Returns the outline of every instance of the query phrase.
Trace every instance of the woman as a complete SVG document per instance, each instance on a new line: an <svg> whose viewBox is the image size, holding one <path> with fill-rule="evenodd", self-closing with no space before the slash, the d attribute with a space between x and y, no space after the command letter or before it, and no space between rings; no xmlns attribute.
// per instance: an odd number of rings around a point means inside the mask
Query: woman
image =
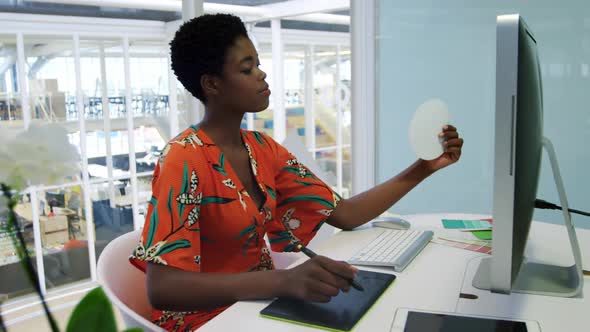
<svg viewBox="0 0 590 332"><path fill-rule="evenodd" d="M190 127L168 143L154 172L153 193L140 243L131 256L131 262L146 273L149 300L156 309L153 314L154 321L166 330L181 331L196 329L238 300L266 299L281 296L286 296L315 301L327 302L341 290L347 291L357 269L348 264L319 256L289 270L275 270L264 236L267 235L273 251L294 251L297 244L307 244L324 222L344 230L350 230L367 222L384 212L430 174L457 161L461 154L462 140L453 126L447 126L440 135L446 141L445 154L432 161L418 160L395 178L350 199L342 199L284 148L267 135L257 132L240 130L240 123L245 113L264 111L268 106L270 92L255 49L240 19L232 15L218 14L198 17L182 25L171 43L172 67L181 84L205 105L205 116L201 123Z"/></svg>

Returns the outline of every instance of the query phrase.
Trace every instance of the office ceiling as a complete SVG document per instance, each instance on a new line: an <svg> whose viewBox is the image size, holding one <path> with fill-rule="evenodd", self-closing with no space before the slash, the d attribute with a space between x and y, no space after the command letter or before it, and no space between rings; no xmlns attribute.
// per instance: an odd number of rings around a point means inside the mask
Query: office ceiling
<svg viewBox="0 0 590 332"><path fill-rule="evenodd" d="M177 12L128 8L120 8L99 6L77 5L46 2L25 0L0 0L0 12L5 12L48 15L58 15L126 19L151 20L168 22L181 19L181 13ZM286 29L293 29L323 31L348 32L350 28L346 25L331 24L303 21L299 21L285 20L281 26ZM204 2L230 5L249 6L259 6L283 2L287 0L213 0ZM343 10L331 13L334 14L349 15L349 11ZM271 22L261 22L256 25L262 27L269 27Z"/></svg>
<svg viewBox="0 0 590 332"><path fill-rule="evenodd" d="M0 0L0 12L7 12L28 14L51 15L76 16L106 18L129 19L154 20L167 22L177 20L181 18L181 13L165 11L146 10L129 8L121 8L75 5L54 3L36 2L21 0Z"/></svg>

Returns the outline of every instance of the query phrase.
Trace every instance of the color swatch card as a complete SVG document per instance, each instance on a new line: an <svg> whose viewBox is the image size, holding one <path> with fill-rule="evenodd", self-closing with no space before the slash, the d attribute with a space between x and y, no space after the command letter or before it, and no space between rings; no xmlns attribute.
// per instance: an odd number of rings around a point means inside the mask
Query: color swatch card
<svg viewBox="0 0 590 332"><path fill-rule="evenodd" d="M489 221L481 220L471 220L449 219L442 219L443 226L447 229L470 230L482 230L491 229L492 225Z"/></svg>
<svg viewBox="0 0 590 332"><path fill-rule="evenodd" d="M438 237L430 241L434 243L453 247L482 253L487 254L491 254L492 250L490 241L479 241L459 240L449 239Z"/></svg>

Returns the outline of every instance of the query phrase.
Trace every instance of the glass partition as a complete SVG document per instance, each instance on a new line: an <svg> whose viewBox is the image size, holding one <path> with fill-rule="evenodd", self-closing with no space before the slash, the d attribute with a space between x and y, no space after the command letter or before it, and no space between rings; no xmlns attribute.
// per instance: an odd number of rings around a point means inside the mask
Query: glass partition
<svg viewBox="0 0 590 332"><path fill-rule="evenodd" d="M13 245L12 236L16 236L16 232L8 230L8 211L4 209L0 209L0 274L2 281L0 284L0 297L5 300L35 292L29 281L26 273L19 261L15 247ZM24 238L28 252L31 257L35 257L35 248L33 230L32 205L30 199L30 195L26 195L20 198L15 208L18 226ZM4 203L4 199L0 199L0 204Z"/></svg>
<svg viewBox="0 0 590 332"><path fill-rule="evenodd" d="M276 97L273 90L271 90L270 102L267 110L254 114L254 130L263 132L272 137L274 132L273 129L274 126L273 121L273 114L272 107L273 103L272 99ZM272 69L272 51L271 44L267 43L260 43L258 47L259 60L261 64L260 67L267 75L266 81L272 89L273 84L272 83L273 78Z"/></svg>
<svg viewBox="0 0 590 332"><path fill-rule="evenodd" d="M75 96L75 86L74 67L72 55L73 43L72 38L68 36L24 35L24 41L26 76L29 91L29 102L31 110L31 118L46 121L64 121L73 115L69 114L68 101Z"/></svg>
<svg viewBox="0 0 590 332"><path fill-rule="evenodd" d="M80 185L63 188L39 191L37 195L39 203L39 221L43 258L46 285L47 289L90 278L90 265L88 255L88 247L86 221L84 214L84 193Z"/></svg>
<svg viewBox="0 0 590 332"><path fill-rule="evenodd" d="M378 14L377 86L378 91L377 134L377 180L381 182L407 167L416 158L408 143L408 128L412 115L419 105L432 98L442 99L448 106L452 123L457 126L465 141L461 162L433 176L392 208L397 213L455 212L476 213L492 213L494 142L496 31L496 16L504 14L521 13L537 39L543 86L544 108L544 135L553 142L571 208L586 209L590 180L583 165L590 163L590 149L579 147L579 143L590 140L590 118L587 109L590 84L588 35L589 5L586 1L567 1L560 3L559 10L548 3L526 2L468 2L454 0L441 2L423 1L388 1L380 0ZM559 201L548 159L544 152L537 197L553 202ZM563 219L560 211L536 210L535 220L559 222ZM589 223L579 222L579 226L588 228ZM574 221L582 216L571 215Z"/></svg>
<svg viewBox="0 0 590 332"><path fill-rule="evenodd" d="M0 121L3 125L22 126L23 113L20 92L18 87L17 56L16 36L8 34L0 34Z"/></svg>

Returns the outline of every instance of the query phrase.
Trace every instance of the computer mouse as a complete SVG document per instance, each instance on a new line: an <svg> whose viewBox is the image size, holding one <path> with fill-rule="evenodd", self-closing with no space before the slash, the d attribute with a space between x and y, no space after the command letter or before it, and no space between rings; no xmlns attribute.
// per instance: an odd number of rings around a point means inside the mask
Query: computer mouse
<svg viewBox="0 0 590 332"><path fill-rule="evenodd" d="M379 227L400 230L406 230L410 228L411 224L406 220L402 219L398 217L379 217L372 222L373 227Z"/></svg>

